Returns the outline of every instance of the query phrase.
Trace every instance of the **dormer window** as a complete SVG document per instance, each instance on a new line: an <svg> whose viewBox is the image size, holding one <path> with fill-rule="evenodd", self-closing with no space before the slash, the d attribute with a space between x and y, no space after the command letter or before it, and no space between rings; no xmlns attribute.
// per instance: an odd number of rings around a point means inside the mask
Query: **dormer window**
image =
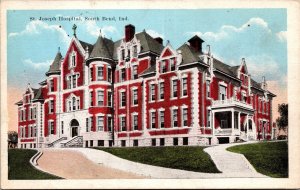
<svg viewBox="0 0 300 190"><path fill-rule="evenodd" d="M163 62L162 60L160 67L161 65L160 71L161 69L161 73L165 73L166 71L166 64L165 60Z"/></svg>

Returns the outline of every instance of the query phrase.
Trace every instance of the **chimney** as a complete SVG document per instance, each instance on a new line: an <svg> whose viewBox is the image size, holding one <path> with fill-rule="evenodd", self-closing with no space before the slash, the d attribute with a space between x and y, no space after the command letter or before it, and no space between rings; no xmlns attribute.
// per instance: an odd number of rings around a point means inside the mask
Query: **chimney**
<svg viewBox="0 0 300 190"><path fill-rule="evenodd" d="M158 43L163 44L163 39L160 37L155 38L153 39L156 40Z"/></svg>
<svg viewBox="0 0 300 190"><path fill-rule="evenodd" d="M126 25L125 28L125 41L127 42L131 40L134 36L135 32L135 26L134 26L130 24L128 25Z"/></svg>
<svg viewBox="0 0 300 190"><path fill-rule="evenodd" d="M188 43L189 41L191 47L193 48L198 52L202 52L202 43L204 42L201 38L196 35L195 36L188 40Z"/></svg>

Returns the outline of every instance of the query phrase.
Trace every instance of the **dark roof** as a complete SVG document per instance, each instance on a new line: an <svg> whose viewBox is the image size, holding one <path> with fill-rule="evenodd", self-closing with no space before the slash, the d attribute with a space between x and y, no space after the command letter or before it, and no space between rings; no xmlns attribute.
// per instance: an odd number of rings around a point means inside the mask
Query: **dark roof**
<svg viewBox="0 0 300 190"><path fill-rule="evenodd" d="M48 75L52 73L60 72L60 65L62 58L62 56L60 52L59 51L56 55L54 60L50 66L50 67L47 73L45 74Z"/></svg>
<svg viewBox="0 0 300 190"><path fill-rule="evenodd" d="M199 56L203 53L199 52L198 52L187 44L186 43L184 44L180 47L179 46L178 50L181 50L182 57L182 61L181 65L185 65L185 64L197 62L202 60L200 58Z"/></svg>
<svg viewBox="0 0 300 190"><path fill-rule="evenodd" d="M198 40L202 42L204 42L203 38L202 40L198 35L193 36L190 40L189 38L188 42L189 42L193 41Z"/></svg>
<svg viewBox="0 0 300 190"><path fill-rule="evenodd" d="M33 101L38 100L44 100L42 93L42 87L38 88L40 89L35 89L34 94L34 96Z"/></svg>
<svg viewBox="0 0 300 190"><path fill-rule="evenodd" d="M110 40L101 36L100 35L97 41L94 45L93 49L90 55L90 58L96 57L100 57L113 59L114 48L114 44L113 41Z"/></svg>
<svg viewBox="0 0 300 190"><path fill-rule="evenodd" d="M256 88L262 90L261 88L261 84L257 82L252 79L251 80L251 86Z"/></svg>
<svg viewBox="0 0 300 190"><path fill-rule="evenodd" d="M152 73L155 73L156 69L156 65L155 64L151 66L150 67L140 74L140 76L145 75Z"/></svg>
<svg viewBox="0 0 300 190"><path fill-rule="evenodd" d="M47 80L44 80L42 81L38 84L43 85L47 84Z"/></svg>
<svg viewBox="0 0 300 190"><path fill-rule="evenodd" d="M163 45L158 42L151 36L145 31L135 34L137 39L141 41L140 42L142 47L140 54L141 53L150 51L156 53L156 54L160 54L162 51L164 47Z"/></svg>
<svg viewBox="0 0 300 190"><path fill-rule="evenodd" d="M213 63L213 65L215 69L225 73L231 76L235 77L237 76L232 67L224 63L219 60L214 58Z"/></svg>
<svg viewBox="0 0 300 190"><path fill-rule="evenodd" d="M88 46L88 52L91 53L93 49L93 45L90 44L86 42L84 42L80 40L78 40L85 51Z"/></svg>
<svg viewBox="0 0 300 190"><path fill-rule="evenodd" d="M22 105L23 104L23 100L21 100L17 102L16 101L15 105Z"/></svg>

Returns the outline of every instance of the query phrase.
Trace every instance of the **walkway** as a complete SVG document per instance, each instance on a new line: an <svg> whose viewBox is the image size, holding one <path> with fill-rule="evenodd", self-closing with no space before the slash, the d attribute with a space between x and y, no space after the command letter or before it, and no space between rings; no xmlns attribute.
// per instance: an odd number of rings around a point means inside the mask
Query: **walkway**
<svg viewBox="0 0 300 190"><path fill-rule="evenodd" d="M38 168L49 173L59 176L66 179L112 179L116 178L121 179L121 178L126 179L134 179L143 178L145 177L128 172L123 171L116 169L111 168L101 165L95 163L89 160L83 155L79 152L67 149L40 149L44 153L37 162L38 164Z"/></svg>
<svg viewBox="0 0 300 190"><path fill-rule="evenodd" d="M130 178L141 178L141 174L145 178L177 179L179 178L183 179L208 178L229 178L238 177L245 178L251 177L256 178L267 177L255 171L255 170L243 155L226 151L227 147L238 145L238 143L233 144L225 144L211 147L204 149L211 157L215 163L217 167L223 173L204 173L188 171L183 170L166 168L138 163L123 159L106 152L99 150L87 148L75 148L55 149L47 150L43 149L44 154L38 162L43 169L45 166L45 162L42 157L52 157L52 164L49 165L49 158L47 158L47 162L48 166L47 170L52 172L57 175L61 176L57 171L68 173L69 177L68 178L123 178L124 175ZM86 160L77 161L77 158L72 156L73 154L78 156L78 152L86 158L94 163L94 165L90 165L91 163ZM111 172L110 170L122 172L120 171L126 172L126 174L121 174L115 175L115 172ZM102 167L99 171L95 168L95 164ZM77 177L77 175L81 175L81 177ZM52 150L53 155L50 154ZM106 175L107 170L108 174Z"/></svg>

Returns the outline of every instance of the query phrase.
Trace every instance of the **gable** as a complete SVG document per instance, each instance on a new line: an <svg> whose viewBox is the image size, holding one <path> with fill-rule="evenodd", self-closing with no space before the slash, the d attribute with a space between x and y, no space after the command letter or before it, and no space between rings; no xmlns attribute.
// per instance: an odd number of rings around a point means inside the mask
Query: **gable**
<svg viewBox="0 0 300 190"><path fill-rule="evenodd" d="M166 48L163 52L162 57L166 57L171 56L173 55L172 51L168 48Z"/></svg>

